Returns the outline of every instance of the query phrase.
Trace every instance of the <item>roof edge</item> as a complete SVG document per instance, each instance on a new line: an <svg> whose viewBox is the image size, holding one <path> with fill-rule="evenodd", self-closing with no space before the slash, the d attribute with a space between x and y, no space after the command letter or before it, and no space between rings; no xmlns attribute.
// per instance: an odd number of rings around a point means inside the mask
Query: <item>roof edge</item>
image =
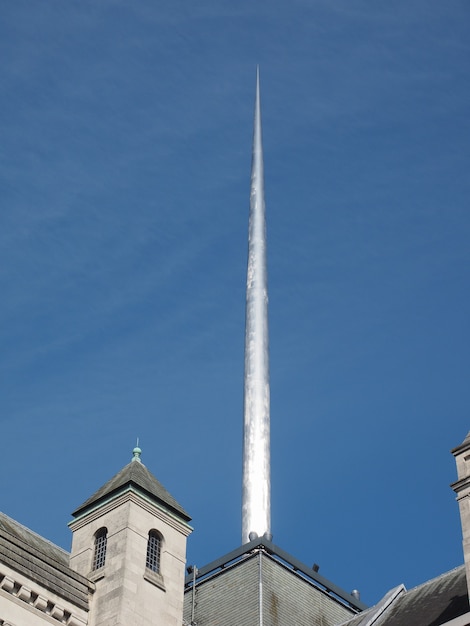
<svg viewBox="0 0 470 626"><path fill-rule="evenodd" d="M188 526L191 518L187 513L183 515L182 511L177 509L140 486L137 482L131 480L126 483L118 487L94 501L79 507L71 514L74 519L68 524L69 526L75 522L81 519L87 514L92 512L123 495L128 492L134 493L142 497L148 502L174 517L180 522L182 522Z"/></svg>
<svg viewBox="0 0 470 626"><path fill-rule="evenodd" d="M225 568L230 565L235 565L237 561L241 560L243 556L248 556L255 551L263 550L268 554L288 567L295 572L300 573L310 582L319 587L323 591L345 603L355 610L360 612L368 608L368 606L300 561L265 538L261 537L249 542L230 552L218 559L197 570L194 576L194 572L185 577L185 589L189 589L193 583L197 584L214 575L218 574Z"/></svg>
<svg viewBox="0 0 470 626"><path fill-rule="evenodd" d="M367 621L363 622L363 619L360 620L362 626L373 626L377 621L400 596L407 591L403 583L386 593L384 597L376 604L366 611ZM347 626L351 620L347 620L339 626Z"/></svg>

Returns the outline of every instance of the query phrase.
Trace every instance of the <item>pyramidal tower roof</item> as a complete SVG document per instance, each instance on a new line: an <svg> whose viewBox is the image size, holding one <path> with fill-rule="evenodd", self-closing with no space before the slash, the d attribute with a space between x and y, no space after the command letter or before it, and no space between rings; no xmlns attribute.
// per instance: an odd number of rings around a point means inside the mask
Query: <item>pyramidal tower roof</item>
<svg viewBox="0 0 470 626"><path fill-rule="evenodd" d="M72 513L72 517L78 517L87 510L117 495L133 489L162 506L186 522L190 521L191 518L176 500L153 475L140 460L141 451L139 447L134 448L132 461L128 464Z"/></svg>

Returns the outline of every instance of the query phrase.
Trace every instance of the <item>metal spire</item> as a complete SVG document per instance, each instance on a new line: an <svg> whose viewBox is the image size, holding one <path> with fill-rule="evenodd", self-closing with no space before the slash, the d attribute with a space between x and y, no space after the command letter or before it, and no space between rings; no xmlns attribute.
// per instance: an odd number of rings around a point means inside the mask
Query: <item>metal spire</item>
<svg viewBox="0 0 470 626"><path fill-rule="evenodd" d="M257 67L251 182L246 300L244 415L243 479L242 525L242 543L248 542L254 535L271 537L270 486L270 400L269 375L268 306L265 211L259 77L259 69Z"/></svg>

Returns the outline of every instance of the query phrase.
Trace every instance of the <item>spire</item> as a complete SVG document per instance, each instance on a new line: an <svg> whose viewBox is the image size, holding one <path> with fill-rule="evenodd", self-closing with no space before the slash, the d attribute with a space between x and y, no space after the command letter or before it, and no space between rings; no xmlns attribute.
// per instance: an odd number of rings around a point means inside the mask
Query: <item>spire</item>
<svg viewBox="0 0 470 626"><path fill-rule="evenodd" d="M242 525L242 544L254 537L253 533L260 537L265 534L271 539L270 500L270 405L269 372L268 309L265 211L259 77L259 68L257 68L251 181L246 299L244 417L243 478Z"/></svg>

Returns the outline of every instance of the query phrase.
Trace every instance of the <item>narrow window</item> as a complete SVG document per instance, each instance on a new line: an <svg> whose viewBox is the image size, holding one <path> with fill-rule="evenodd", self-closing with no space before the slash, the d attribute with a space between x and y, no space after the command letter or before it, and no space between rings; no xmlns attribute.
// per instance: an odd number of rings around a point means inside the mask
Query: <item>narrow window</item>
<svg viewBox="0 0 470 626"><path fill-rule="evenodd" d="M95 546L93 562L93 570L101 569L105 564L106 557L107 539L107 529L103 527L96 532L95 537Z"/></svg>
<svg viewBox="0 0 470 626"><path fill-rule="evenodd" d="M162 537L156 530L152 530L149 532L147 548L146 565L147 568L156 573L160 573L160 561L161 549Z"/></svg>

